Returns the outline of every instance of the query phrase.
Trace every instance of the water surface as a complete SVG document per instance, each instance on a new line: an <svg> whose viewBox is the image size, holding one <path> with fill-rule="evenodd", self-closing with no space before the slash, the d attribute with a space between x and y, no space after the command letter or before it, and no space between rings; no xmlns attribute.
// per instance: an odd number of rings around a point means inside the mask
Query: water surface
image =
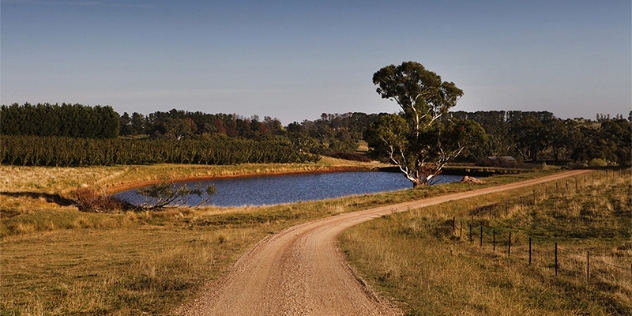
<svg viewBox="0 0 632 316"><path fill-rule="evenodd" d="M333 198L345 196L392 191L411 188L413 184L400 173L386 172L333 172L335 173L303 174L221 179L185 183L192 188L199 184L205 187L209 184L215 185L217 190L215 195L210 198L207 204L211 205L222 206L266 205ZM139 205L145 201L145 197L137 194L135 189L115 194L116 198ZM436 180L436 184L453 182L461 180L463 176L439 175ZM201 200L193 195L189 201L189 205L197 205Z"/></svg>

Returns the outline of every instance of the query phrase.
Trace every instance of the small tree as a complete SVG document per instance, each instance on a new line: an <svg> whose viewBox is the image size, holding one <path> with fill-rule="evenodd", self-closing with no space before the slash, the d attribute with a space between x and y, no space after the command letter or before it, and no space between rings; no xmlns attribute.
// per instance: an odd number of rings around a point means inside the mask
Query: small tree
<svg viewBox="0 0 632 316"><path fill-rule="evenodd" d="M193 189L190 188L185 184L179 186L168 182L164 182L159 184L154 185L138 189L136 192L145 197L145 202L139 207L146 209L150 209L154 210L168 206L176 206L187 205L187 203L193 195L200 197L206 192L206 197L197 204L201 205L207 202L210 197L216 193L216 188L213 184L209 185L204 189L199 185Z"/></svg>
<svg viewBox="0 0 632 316"><path fill-rule="evenodd" d="M101 188L98 189L86 187L82 187L72 191L72 200L68 201L75 205L80 211L85 212L106 213L129 209L133 209L132 205L112 198L111 196L107 194L105 189Z"/></svg>

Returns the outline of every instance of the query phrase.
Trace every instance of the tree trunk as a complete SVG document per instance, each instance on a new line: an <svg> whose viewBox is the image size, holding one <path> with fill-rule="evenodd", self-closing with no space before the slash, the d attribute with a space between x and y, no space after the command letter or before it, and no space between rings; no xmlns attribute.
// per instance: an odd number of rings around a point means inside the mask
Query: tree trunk
<svg viewBox="0 0 632 316"><path fill-rule="evenodd" d="M413 189L423 186L424 186L424 182L422 181L418 178L414 180L411 180L411 181L413 185Z"/></svg>

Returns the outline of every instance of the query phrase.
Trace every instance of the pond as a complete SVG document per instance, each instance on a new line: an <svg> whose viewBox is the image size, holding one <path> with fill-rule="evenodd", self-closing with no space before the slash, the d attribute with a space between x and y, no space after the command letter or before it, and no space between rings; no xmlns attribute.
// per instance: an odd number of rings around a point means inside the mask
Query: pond
<svg viewBox="0 0 632 316"><path fill-rule="evenodd" d="M217 189L215 194L205 204L225 207L250 205L251 206L267 205L333 198L351 195L385 192L411 188L413 184L400 173L388 172L335 172L331 173L303 174L217 179L185 183L192 189L201 184L204 188L209 184L213 184ZM145 201L145 197L136 193L135 189L116 194L115 198L138 205ZM463 176L439 175L436 180L436 184L460 181ZM197 196L192 196L188 205L196 205L201 201Z"/></svg>

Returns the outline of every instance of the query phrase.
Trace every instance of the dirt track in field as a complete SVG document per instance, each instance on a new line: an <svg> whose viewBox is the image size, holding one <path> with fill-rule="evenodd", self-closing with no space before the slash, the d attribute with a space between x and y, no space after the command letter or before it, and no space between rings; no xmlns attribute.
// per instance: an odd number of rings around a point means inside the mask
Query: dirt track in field
<svg viewBox="0 0 632 316"><path fill-rule="evenodd" d="M262 240L240 258L228 275L207 285L202 293L194 300L178 309L176 313L186 315L399 315L404 314L386 300L379 297L374 293L353 273L336 247L336 236L345 229L360 223L388 214L410 210L451 201L543 183L581 174L590 171L576 170L521 182L403 203L343 214L306 223L292 227Z"/></svg>

